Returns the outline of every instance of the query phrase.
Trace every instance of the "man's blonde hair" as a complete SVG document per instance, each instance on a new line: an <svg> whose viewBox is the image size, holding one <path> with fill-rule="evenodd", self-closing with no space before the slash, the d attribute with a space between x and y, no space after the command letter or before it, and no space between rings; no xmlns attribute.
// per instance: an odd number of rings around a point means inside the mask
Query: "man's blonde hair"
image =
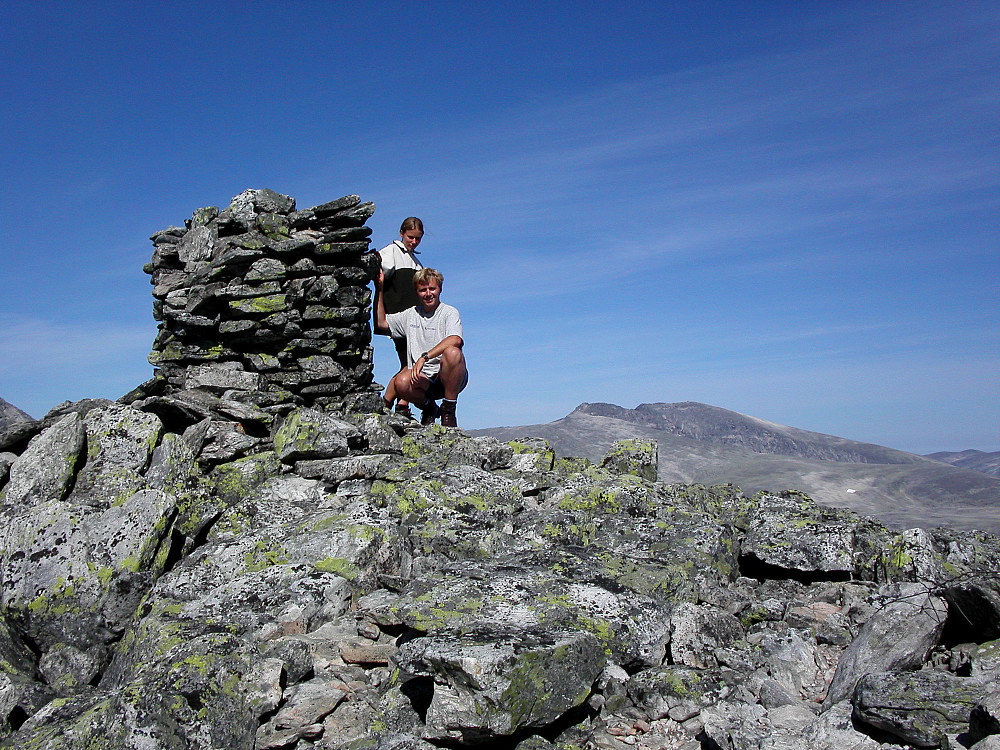
<svg viewBox="0 0 1000 750"><path fill-rule="evenodd" d="M443 275L438 271L432 268L425 267L418 270L413 276L414 288L422 284L426 285L431 280L435 280L439 287L443 286Z"/></svg>

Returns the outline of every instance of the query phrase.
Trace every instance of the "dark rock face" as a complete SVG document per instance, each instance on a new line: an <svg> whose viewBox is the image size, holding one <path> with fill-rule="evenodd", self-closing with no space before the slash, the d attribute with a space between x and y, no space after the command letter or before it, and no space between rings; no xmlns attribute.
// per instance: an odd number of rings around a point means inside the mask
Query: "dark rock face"
<svg viewBox="0 0 1000 750"><path fill-rule="evenodd" d="M694 750L698 748L865 748L995 743L1000 737L1000 540L985 533L913 529L897 533L871 519L817 505L798 491L747 496L731 485L666 484L656 478L657 445L644 440L617 441L599 462L559 458L541 438L501 441L364 410L362 400L346 398L370 387L370 372L336 369L340 401L310 399L304 387L276 396L277 373L312 367L294 356L272 371L248 366L268 352L230 348L220 362L165 358L157 381L120 400L66 403L6 442L9 469L0 476L0 747L69 750L456 748L570 748ZM211 277L204 289L188 286L187 300L215 298L211 269L249 262L243 282L282 271L252 252L296 213L288 197L253 190L222 212L204 208L185 229L158 233L157 244L176 246L176 262ZM326 238L351 235L369 211L350 197L311 209L306 220L326 221ZM162 330L176 343L213 308L185 304ZM238 304L214 324L219 332L246 318Z"/></svg>
<svg viewBox="0 0 1000 750"><path fill-rule="evenodd" d="M0 397L0 432L4 431L17 424L23 422L30 421L33 419L28 414Z"/></svg>
<svg viewBox="0 0 1000 750"><path fill-rule="evenodd" d="M29 415L8 402L0 398L0 478L6 478L11 465L16 456L8 450L13 445L26 445L27 440L37 432L36 423Z"/></svg>

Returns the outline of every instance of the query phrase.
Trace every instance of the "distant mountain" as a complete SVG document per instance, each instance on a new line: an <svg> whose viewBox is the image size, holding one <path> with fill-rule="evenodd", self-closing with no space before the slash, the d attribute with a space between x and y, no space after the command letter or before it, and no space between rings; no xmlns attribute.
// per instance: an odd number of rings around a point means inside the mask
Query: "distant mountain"
<svg viewBox="0 0 1000 750"><path fill-rule="evenodd" d="M922 459L912 454L876 445L859 442L785 426L717 407L695 402L671 403L643 404L632 410L605 403L581 404L573 413L609 417L643 425L674 435L693 439L706 444L749 450L755 453L794 456L804 458L851 463L911 464Z"/></svg>
<svg viewBox="0 0 1000 750"><path fill-rule="evenodd" d="M0 397L0 432L1 432L21 422L34 420L31 416Z"/></svg>
<svg viewBox="0 0 1000 750"><path fill-rule="evenodd" d="M966 450L959 452L940 452L929 454L925 457L962 468L973 470L1000 477L1000 451L990 452L985 452L977 450Z"/></svg>
<svg viewBox="0 0 1000 750"><path fill-rule="evenodd" d="M694 402L643 404L631 410L605 403L582 404L562 419L546 424L473 430L473 435L492 435L504 440L534 435L548 440L557 454L599 460L615 440L640 437L655 440L659 446L659 476L664 482L734 483L750 494L762 490L798 489L825 505L848 508L866 515L872 515L897 528L944 526L963 529L978 528L1000 533L1000 478L894 449L785 426L721 408Z"/></svg>

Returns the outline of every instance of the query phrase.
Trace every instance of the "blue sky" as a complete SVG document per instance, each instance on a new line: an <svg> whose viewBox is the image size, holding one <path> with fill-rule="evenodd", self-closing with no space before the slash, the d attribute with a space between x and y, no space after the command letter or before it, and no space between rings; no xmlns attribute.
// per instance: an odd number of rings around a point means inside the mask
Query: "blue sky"
<svg viewBox="0 0 1000 750"><path fill-rule="evenodd" d="M993 2L379 3L273 2L76 3L7 1L0 36L4 198L0 203L0 396L37 417L62 400L119 396L153 374L146 360L155 331L148 278L140 269L151 256L150 234L252 187L286 192L303 208L354 193L376 203L372 242L379 247L395 238L401 218L417 214L427 225L422 258L445 273L444 298L463 312L472 382L460 401L459 422L467 428L552 422L582 403L705 402L780 423L916 452L1000 448L1000 145L1000 4ZM376 379L384 383L394 369L390 343L376 339Z"/></svg>

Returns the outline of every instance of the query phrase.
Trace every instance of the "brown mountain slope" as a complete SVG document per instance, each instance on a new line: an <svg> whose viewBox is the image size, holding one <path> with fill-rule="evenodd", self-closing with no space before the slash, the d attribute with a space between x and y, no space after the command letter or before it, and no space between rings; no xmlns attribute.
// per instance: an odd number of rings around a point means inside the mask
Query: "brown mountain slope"
<svg viewBox="0 0 1000 750"><path fill-rule="evenodd" d="M1000 451L988 452L976 450L966 450L958 452L940 452L929 454L925 457L962 468L969 469L1000 477Z"/></svg>
<svg viewBox="0 0 1000 750"><path fill-rule="evenodd" d="M561 420L545 424L469 431L477 435L492 435L505 440L534 435L548 440L559 455L600 459L614 440L640 437L658 441L660 479L665 482L736 483L748 494L762 490L798 489L827 505L849 508L859 513L876 516L893 527L924 527L979 528L1000 533L1000 479L901 451L776 424L709 405L687 402L674 404L644 404L632 410L608 404L583 404Z"/></svg>

